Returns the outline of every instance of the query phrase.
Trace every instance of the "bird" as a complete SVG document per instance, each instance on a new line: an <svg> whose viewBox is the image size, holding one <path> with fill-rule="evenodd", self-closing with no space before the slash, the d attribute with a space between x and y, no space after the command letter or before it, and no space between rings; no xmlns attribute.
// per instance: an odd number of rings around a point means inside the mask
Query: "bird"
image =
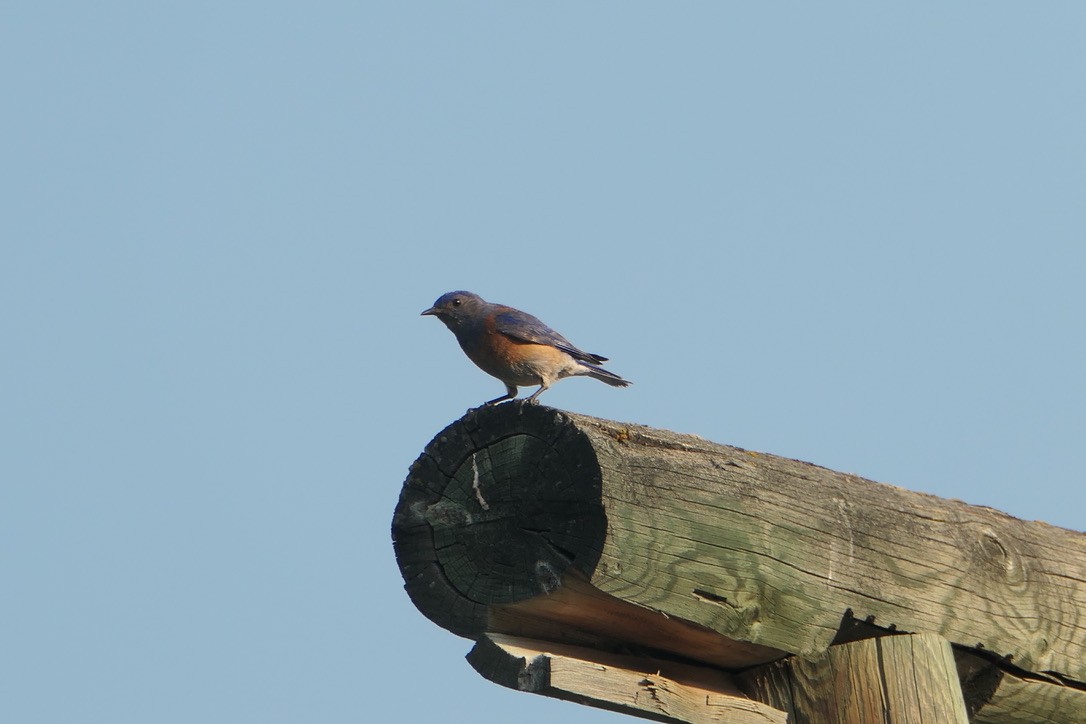
<svg viewBox="0 0 1086 724"><path fill-rule="evenodd" d="M615 387L625 387L632 383L622 377L599 366L608 359L600 355L584 352L534 316L509 306L487 302L476 294L462 290L445 293L420 315L437 317L456 337L465 354L482 370L505 384L507 394L485 402L482 406L491 406L517 397L519 387L540 386L526 401L535 404L539 395L560 379L572 376L588 376Z"/></svg>

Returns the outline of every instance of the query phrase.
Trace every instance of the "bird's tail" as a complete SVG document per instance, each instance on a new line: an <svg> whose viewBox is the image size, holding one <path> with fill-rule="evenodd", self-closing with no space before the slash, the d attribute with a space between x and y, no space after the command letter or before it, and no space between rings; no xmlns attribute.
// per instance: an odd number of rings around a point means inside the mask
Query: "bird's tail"
<svg viewBox="0 0 1086 724"><path fill-rule="evenodd" d="M623 387L629 386L631 382L614 373L594 365L582 362L581 365L585 370L584 374L612 386Z"/></svg>

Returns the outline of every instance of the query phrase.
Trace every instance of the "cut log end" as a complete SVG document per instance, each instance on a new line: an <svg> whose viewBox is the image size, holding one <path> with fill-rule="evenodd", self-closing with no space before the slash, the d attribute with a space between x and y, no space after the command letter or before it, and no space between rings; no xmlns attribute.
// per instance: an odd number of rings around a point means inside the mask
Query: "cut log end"
<svg viewBox="0 0 1086 724"><path fill-rule="evenodd" d="M563 422L562 414L550 408L516 402L471 412L441 432L415 463L403 489L393 522L393 541L409 595L422 612L438 624L473 639L484 631L487 607L514 603L553 592L571 570L590 575L599 560L606 524L601 498L599 468L592 445L576 428Z"/></svg>

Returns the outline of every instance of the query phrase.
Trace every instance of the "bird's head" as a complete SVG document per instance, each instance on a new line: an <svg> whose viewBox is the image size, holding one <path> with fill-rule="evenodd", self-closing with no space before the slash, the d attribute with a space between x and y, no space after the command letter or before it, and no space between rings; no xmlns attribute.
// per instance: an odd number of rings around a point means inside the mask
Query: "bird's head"
<svg viewBox="0 0 1086 724"><path fill-rule="evenodd" d="M454 332L465 325L480 317L484 311L487 303L478 295L465 291L454 291L445 294L436 300L433 306L425 310L420 314L435 316Z"/></svg>

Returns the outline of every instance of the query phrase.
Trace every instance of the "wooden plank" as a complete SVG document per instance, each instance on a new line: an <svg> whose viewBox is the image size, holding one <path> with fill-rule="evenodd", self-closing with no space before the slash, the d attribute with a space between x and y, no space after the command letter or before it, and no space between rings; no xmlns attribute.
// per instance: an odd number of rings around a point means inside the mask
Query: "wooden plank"
<svg viewBox="0 0 1086 724"><path fill-rule="evenodd" d="M769 724L786 722L786 713L745 697L727 674L718 670L642 657L622 656L584 648L489 633L480 639L467 657L472 666L487 679L511 688L568 700L656 721L701 724L724 722L731 724Z"/></svg>
<svg viewBox="0 0 1086 724"><path fill-rule="evenodd" d="M937 635L919 634L865 639L833 646L822 655L812 659L794 657L746 671L738 677L738 682L750 695L788 713L791 721L812 724L836 724L840 722L893 722L897 724L921 724L926 721L947 724L964 724L969 721L963 699L952 650L948 642Z"/></svg>

